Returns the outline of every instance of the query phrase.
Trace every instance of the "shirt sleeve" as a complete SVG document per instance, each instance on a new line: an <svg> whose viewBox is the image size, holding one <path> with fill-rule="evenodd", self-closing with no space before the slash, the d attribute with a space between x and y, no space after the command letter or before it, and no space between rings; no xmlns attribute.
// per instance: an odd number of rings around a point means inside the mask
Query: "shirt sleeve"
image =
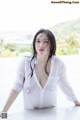
<svg viewBox="0 0 80 120"><path fill-rule="evenodd" d="M21 59L17 69L16 76L16 80L15 81L12 89L13 89L18 92L22 92L20 91L22 90L25 78L25 57Z"/></svg>
<svg viewBox="0 0 80 120"><path fill-rule="evenodd" d="M67 79L66 70L66 68L63 62L60 67L60 78L58 83L60 84L58 84L60 88L70 101L74 101L77 100L77 99L72 89L72 88L69 83Z"/></svg>

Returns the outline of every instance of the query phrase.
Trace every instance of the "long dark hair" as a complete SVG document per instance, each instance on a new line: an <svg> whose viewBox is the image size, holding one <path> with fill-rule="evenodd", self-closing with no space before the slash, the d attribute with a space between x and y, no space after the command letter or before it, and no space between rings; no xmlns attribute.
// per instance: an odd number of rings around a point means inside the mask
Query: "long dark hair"
<svg viewBox="0 0 80 120"><path fill-rule="evenodd" d="M36 39L39 34L41 33L45 34L48 38L48 39L50 42L50 53L47 60L45 67L45 71L48 76L49 74L47 71L47 65L48 61L52 56L53 55L57 54L56 53L56 42L54 34L49 30L47 29L40 29L35 35L33 39L33 43L32 46L33 50L33 54L32 58L30 62L31 74L30 73L31 77L33 76L33 72L34 68L33 69L31 63L34 58L35 58L37 54L35 46Z"/></svg>

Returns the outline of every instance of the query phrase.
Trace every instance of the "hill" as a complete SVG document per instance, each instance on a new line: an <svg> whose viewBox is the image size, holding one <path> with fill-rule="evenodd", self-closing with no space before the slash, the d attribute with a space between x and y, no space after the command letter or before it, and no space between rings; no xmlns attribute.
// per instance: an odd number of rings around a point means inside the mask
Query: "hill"
<svg viewBox="0 0 80 120"><path fill-rule="evenodd" d="M54 33L56 39L57 45L57 54L62 54L60 55L65 54L79 54L80 52L80 18L77 19L61 23L51 27L52 28L48 28Z"/></svg>
<svg viewBox="0 0 80 120"><path fill-rule="evenodd" d="M72 36L73 37L75 38L73 39L80 41L80 18L73 20L61 23L51 27L50 30L55 34L58 44L60 41L64 41L64 42L69 38Z"/></svg>

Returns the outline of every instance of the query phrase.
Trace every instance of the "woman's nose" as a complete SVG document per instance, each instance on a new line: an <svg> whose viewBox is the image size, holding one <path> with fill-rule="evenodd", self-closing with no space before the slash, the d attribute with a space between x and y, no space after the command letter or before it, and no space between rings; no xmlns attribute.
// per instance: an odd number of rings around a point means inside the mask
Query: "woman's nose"
<svg viewBox="0 0 80 120"><path fill-rule="evenodd" d="M40 43L40 47L43 47L44 46L42 42Z"/></svg>

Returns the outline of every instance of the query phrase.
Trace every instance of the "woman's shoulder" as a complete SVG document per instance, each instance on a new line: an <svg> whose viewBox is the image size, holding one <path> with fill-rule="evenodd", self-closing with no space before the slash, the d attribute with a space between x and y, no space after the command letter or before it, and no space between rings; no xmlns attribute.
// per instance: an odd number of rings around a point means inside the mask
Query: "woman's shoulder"
<svg viewBox="0 0 80 120"><path fill-rule="evenodd" d="M56 67L57 68L60 70L66 70L66 66L61 56L55 56L53 57L54 59L53 58L54 64Z"/></svg>
<svg viewBox="0 0 80 120"><path fill-rule="evenodd" d="M28 55L23 57L25 58L23 59L27 60L31 60L32 56L30 55L29 57Z"/></svg>
<svg viewBox="0 0 80 120"><path fill-rule="evenodd" d="M30 61L32 57L33 56L24 56L20 57L19 65L22 65L30 63Z"/></svg>
<svg viewBox="0 0 80 120"><path fill-rule="evenodd" d="M64 62L60 56L55 56L57 55L53 56L52 55L54 62L55 60L55 63L62 65L64 65Z"/></svg>
<svg viewBox="0 0 80 120"><path fill-rule="evenodd" d="M24 56L23 58L22 56L22 61L25 62L30 62L32 58L32 56Z"/></svg>

